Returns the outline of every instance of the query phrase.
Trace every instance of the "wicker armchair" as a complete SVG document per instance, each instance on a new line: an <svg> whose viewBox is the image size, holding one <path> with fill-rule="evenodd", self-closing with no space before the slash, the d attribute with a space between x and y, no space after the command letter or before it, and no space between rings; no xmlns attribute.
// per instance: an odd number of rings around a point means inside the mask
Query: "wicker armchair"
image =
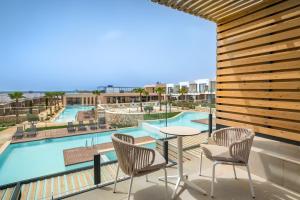
<svg viewBox="0 0 300 200"><path fill-rule="evenodd" d="M127 175L131 177L129 189L128 194L128 199L130 199L130 195L132 186L133 178L141 176L146 175L146 181L148 181L147 174L163 169L165 174L165 178L166 196L167 194L167 179L166 162L164 158L155 150L134 145L134 137L129 135L119 134L113 134L112 139L113 145L115 149L118 161L117 173L116 174L113 193L116 191L117 178L118 180L119 167Z"/></svg>
<svg viewBox="0 0 300 200"><path fill-rule="evenodd" d="M235 168L235 165L242 166L246 166L248 174L250 190L253 198L255 198L255 194L254 192L253 185L249 168L248 161L253 140L254 136L254 132L252 130L243 128L224 128L213 132L212 137L212 144L201 144L202 151L207 158L213 162L213 167L211 189L211 197L215 196L214 195L215 168L217 164L226 164L233 165L233 168L235 179L237 179ZM200 167L200 174L201 176L202 160L202 154L201 152Z"/></svg>

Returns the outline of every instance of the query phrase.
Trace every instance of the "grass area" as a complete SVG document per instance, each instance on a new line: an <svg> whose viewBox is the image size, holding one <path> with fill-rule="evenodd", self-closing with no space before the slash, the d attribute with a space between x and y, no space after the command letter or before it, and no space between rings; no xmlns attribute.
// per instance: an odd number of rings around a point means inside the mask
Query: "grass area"
<svg viewBox="0 0 300 200"><path fill-rule="evenodd" d="M0 127L0 131L2 131L6 129L6 127Z"/></svg>
<svg viewBox="0 0 300 200"><path fill-rule="evenodd" d="M67 125L62 125L64 126L56 126L42 127L37 128L38 131L50 130L57 129L67 128ZM31 128L27 128L26 131L29 131L30 129Z"/></svg>
<svg viewBox="0 0 300 200"><path fill-rule="evenodd" d="M15 122L0 122L0 128L12 126L16 125L15 124Z"/></svg>
<svg viewBox="0 0 300 200"><path fill-rule="evenodd" d="M166 117L166 113L155 113L151 114L144 114L144 120L152 120L161 119L165 119ZM179 114L181 112L170 112L172 113L167 113L167 118L170 118L175 116Z"/></svg>
<svg viewBox="0 0 300 200"><path fill-rule="evenodd" d="M132 125L120 124L111 124L109 125L113 128L123 128L134 127Z"/></svg>

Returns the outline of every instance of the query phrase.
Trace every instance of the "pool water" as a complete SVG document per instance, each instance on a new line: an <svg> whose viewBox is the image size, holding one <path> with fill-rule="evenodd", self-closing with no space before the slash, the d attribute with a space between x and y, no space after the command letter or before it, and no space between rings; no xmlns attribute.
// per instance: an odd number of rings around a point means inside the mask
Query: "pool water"
<svg viewBox="0 0 300 200"><path fill-rule="evenodd" d="M89 165L88 163L79 164L71 166L65 166L64 161L63 150L76 147L84 147L87 142L89 146L92 141L96 144L111 142L111 134L116 131L108 131L108 132L75 136L53 139L49 139L38 141L28 142L15 144L11 144L0 156L0 185L1 185L27 179L60 172ZM129 134L135 137L150 136L156 139L163 137L163 135L158 133L154 133L137 128L129 128L127 129L121 129L117 131L121 133Z"/></svg>
<svg viewBox="0 0 300 200"><path fill-rule="evenodd" d="M93 161L70 166L65 166L64 163L63 150L78 147L83 147L87 144L90 146L92 142L96 144L111 142L111 134L115 132L127 134L137 137L149 136L158 139L165 137L165 135L160 133L157 131L150 130L143 128L128 128L124 129L120 129L116 131L111 131L99 133L95 133L52 139L14 144L9 145L5 151L0 156L0 185L4 185L10 183L37 177L66 171L67 170L76 169L81 167L93 165ZM189 121L195 119L204 119L208 114L187 112L167 121L169 126L175 125L188 126L196 128L200 130L207 130L207 125L202 125ZM164 121L160 120L161 121L150 121L149 123L157 128L165 126ZM114 152L110 151L105 154L107 160L115 160L116 156ZM155 148L155 143L145 145L150 148Z"/></svg>
<svg viewBox="0 0 300 200"><path fill-rule="evenodd" d="M95 108L94 106L87 106L77 105L74 105L70 106L66 106L64 110L55 118L54 117L53 122L67 122L76 121L76 116L79 111L86 111L91 110Z"/></svg>

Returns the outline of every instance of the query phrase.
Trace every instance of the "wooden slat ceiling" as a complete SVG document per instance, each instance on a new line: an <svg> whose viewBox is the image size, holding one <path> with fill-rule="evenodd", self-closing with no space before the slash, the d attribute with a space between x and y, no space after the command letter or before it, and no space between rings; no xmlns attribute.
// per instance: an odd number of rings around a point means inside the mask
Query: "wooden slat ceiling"
<svg viewBox="0 0 300 200"><path fill-rule="evenodd" d="M176 9L190 14L204 18L217 23L221 23L227 19L239 13L264 4L270 3L271 0L151 0L154 2Z"/></svg>

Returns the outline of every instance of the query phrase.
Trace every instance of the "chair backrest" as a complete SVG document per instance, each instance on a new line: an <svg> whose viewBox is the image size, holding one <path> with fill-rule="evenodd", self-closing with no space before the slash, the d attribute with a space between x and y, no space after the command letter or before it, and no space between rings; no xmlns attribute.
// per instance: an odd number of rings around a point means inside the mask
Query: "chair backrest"
<svg viewBox="0 0 300 200"><path fill-rule="evenodd" d="M25 131L24 130L23 126L18 126L17 128L17 132L21 133Z"/></svg>
<svg viewBox="0 0 300 200"><path fill-rule="evenodd" d="M242 140L251 134L253 131L249 129L244 128L232 127L228 127L230 128L225 128L217 130L212 133L212 137L214 141L217 145L229 147L231 144L237 141L241 141Z"/></svg>
<svg viewBox="0 0 300 200"><path fill-rule="evenodd" d="M35 124L32 124L31 127L31 131L36 132L37 130L37 128Z"/></svg>
<svg viewBox="0 0 300 200"><path fill-rule="evenodd" d="M226 130L229 131L227 134L233 134L234 137L234 139L230 139L229 142L233 141L229 146L229 151L230 155L235 161L240 162L247 164L248 162L251 149L253 141L255 135L253 131L251 129L241 128L230 128ZM236 131L236 133L234 135L233 132L235 129Z"/></svg>
<svg viewBox="0 0 300 200"><path fill-rule="evenodd" d="M116 133L112 135L112 140L118 160L119 166L125 174L130 175L134 175L138 173L139 171L144 169L148 166L152 164L154 161L154 150L145 148L134 145L134 139L132 136L121 134Z"/></svg>

